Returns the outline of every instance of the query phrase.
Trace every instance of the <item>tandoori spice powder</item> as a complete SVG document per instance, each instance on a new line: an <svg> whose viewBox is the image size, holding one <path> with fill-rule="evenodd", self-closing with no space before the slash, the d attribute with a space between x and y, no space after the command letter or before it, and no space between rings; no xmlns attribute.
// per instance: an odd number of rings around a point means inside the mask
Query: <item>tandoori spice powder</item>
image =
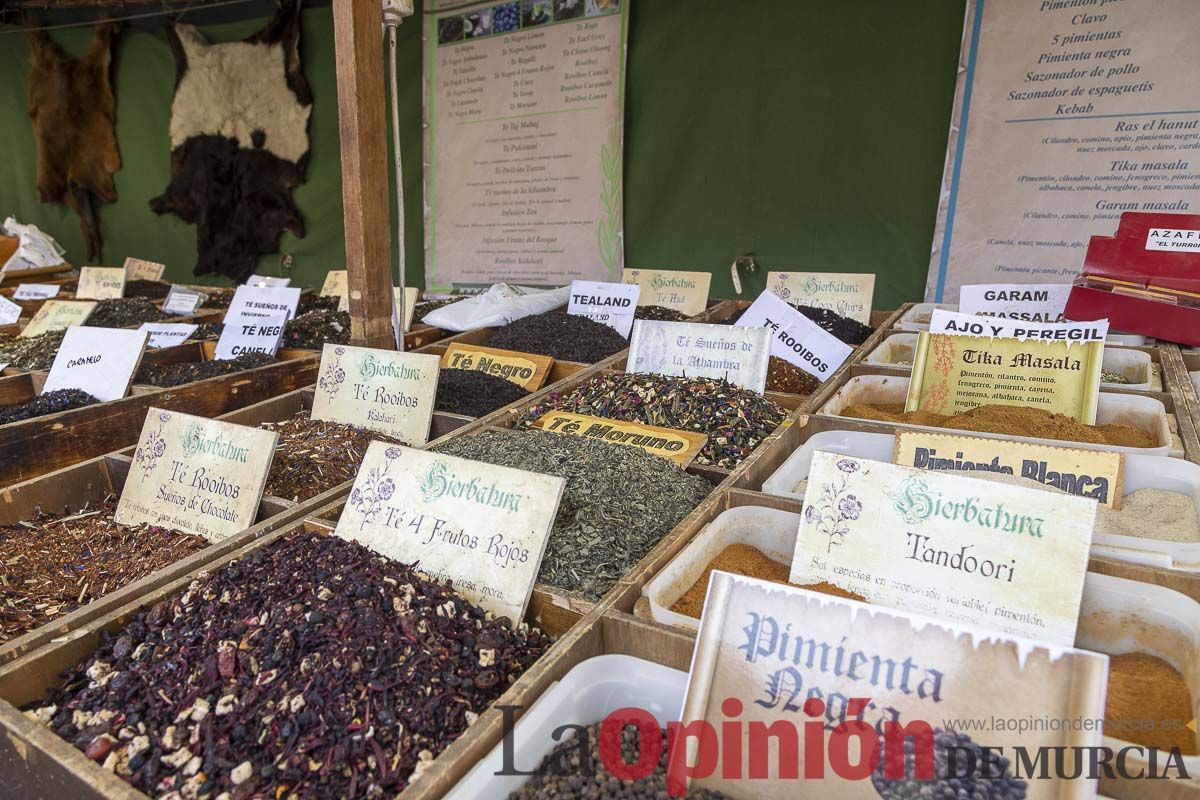
<svg viewBox="0 0 1200 800"><path fill-rule="evenodd" d="M672 611L699 619L703 610L711 574L714 570L723 571L787 585L790 572L789 565L775 561L753 546L739 543L726 547L706 567L700 578L671 607ZM866 602L864 597L827 582L814 583L798 587L805 589L844 598Z"/></svg>
<svg viewBox="0 0 1200 800"><path fill-rule="evenodd" d="M1194 733L1185 726L1193 719L1190 691L1181 674L1163 659L1141 652L1134 652L1111 657L1109 671L1104 724L1104 734L1140 745L1166 750L1178 747L1182 755L1195 755L1197 751Z"/></svg>
<svg viewBox="0 0 1200 800"><path fill-rule="evenodd" d="M904 423L952 429L1059 440L1144 448L1154 447L1159 444L1148 432L1123 424L1086 425L1068 416L1030 407L990 404L981 406L959 415L944 415L921 410L906 412L902 403L867 404L858 402L841 411L840 416L895 423Z"/></svg>

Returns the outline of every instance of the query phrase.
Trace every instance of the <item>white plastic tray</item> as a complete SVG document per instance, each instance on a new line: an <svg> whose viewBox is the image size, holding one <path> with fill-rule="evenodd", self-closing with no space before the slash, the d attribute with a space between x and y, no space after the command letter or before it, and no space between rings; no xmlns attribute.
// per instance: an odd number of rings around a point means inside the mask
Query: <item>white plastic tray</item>
<svg viewBox="0 0 1200 800"><path fill-rule="evenodd" d="M1103 450L1150 455L1168 455L1172 447L1172 439L1165 407L1157 398L1126 394L1100 393L1097 414L1097 424L1125 424L1147 432L1159 444L1150 448L1121 447L1081 442L1069 442L1031 437L1012 437L1004 435L972 431L963 433L981 438L1009 438L1054 446L1069 446L1082 449ZM904 403L910 378L902 376L864 375L850 378L818 411L820 415L840 417L843 410L856 403ZM906 429L947 431L948 429L934 428L906 423L888 423Z"/></svg>
<svg viewBox="0 0 1200 800"><path fill-rule="evenodd" d="M642 590L650 605L652 618L658 622L694 630L698 629L699 619L671 611L671 606L697 582L713 559L729 545L745 544L755 547L773 560L782 564L791 564L801 519L799 514L764 507L742 506L726 510L700 531L689 544L668 563Z"/></svg>
<svg viewBox="0 0 1200 800"><path fill-rule="evenodd" d="M802 481L807 481L813 453L818 450L886 462L892 462L895 436L887 434L853 431L826 431L815 434L785 460L763 484L763 492L803 500L803 493L794 488ZM1174 569L1200 572L1200 543L1181 543L1112 534L1097 534L1093 540L1092 553L1123 561L1149 564ZM1127 494L1140 489L1151 488L1177 492L1191 497L1194 505L1200 512L1200 466L1182 459L1130 454L1126 455L1123 492Z"/></svg>
<svg viewBox="0 0 1200 800"><path fill-rule="evenodd" d="M1193 718L1200 714L1200 604L1183 594L1155 585L1088 572L1086 576L1075 646L1113 656L1138 651L1162 658L1180 671L1190 690ZM1200 756L1183 756L1183 762L1194 783L1200 775ZM1147 762L1137 760L1137 751L1130 751L1128 770L1135 774ZM1104 745L1117 751L1124 745L1120 740L1104 736Z"/></svg>
<svg viewBox="0 0 1200 800"><path fill-rule="evenodd" d="M522 771L532 771L560 742L553 739L553 732L564 724L588 725L601 722L611 713L623 707L638 707L651 713L662 727L680 718L687 685L687 673L647 661L623 655L602 655L587 660L574 667L557 683L550 687L518 721L512 733L513 766ZM477 800L481 798L504 798L524 784L528 777L521 775L496 775L503 767L503 742L482 759L444 796L444 800Z"/></svg>
<svg viewBox="0 0 1200 800"><path fill-rule="evenodd" d="M1153 382L1153 360L1149 353L1138 350L1116 347L1106 347L1103 354L1102 371L1119 373L1132 381L1128 384L1122 384L1101 382L1100 387L1150 391L1155 389ZM918 337L918 333L896 333L882 340L865 358L863 363L876 366L882 366L911 371Z"/></svg>

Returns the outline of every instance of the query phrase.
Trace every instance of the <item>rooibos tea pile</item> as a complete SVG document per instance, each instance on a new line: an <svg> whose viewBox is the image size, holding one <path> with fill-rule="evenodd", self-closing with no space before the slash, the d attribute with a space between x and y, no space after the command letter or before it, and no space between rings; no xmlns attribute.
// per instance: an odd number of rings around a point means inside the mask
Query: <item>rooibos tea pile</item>
<svg viewBox="0 0 1200 800"><path fill-rule="evenodd" d="M488 615L443 584L430 581L414 569L332 535L298 532L281 538L193 581L185 592L135 614L124 629L108 635L93 656L66 674L65 683L27 713L138 789L158 797L224 798L393 798L546 651L550 641L543 634Z"/></svg>
<svg viewBox="0 0 1200 800"><path fill-rule="evenodd" d="M7 642L207 546L202 538L154 526L121 526L114 523L115 499L110 497L100 508L63 516L37 513L31 520L0 528L0 580L3 602L0 606L0 642Z"/></svg>
<svg viewBox="0 0 1200 800"><path fill-rule="evenodd" d="M742 462L785 418L787 412L769 399L719 379L669 377L651 374L598 375L565 393L552 393L525 413L517 422L517 427L527 427L547 412L556 410L703 433L710 438L695 460L699 464L733 468Z"/></svg>
<svg viewBox="0 0 1200 800"><path fill-rule="evenodd" d="M593 724L583 728L572 728L572 735L556 747L545 758L532 777L520 789L509 794L508 800L640 800L660 800L668 797L666 777L666 770L673 737L668 737L666 730L661 731L660 756L655 769L649 776L635 781L618 778L608 771L600 751L600 726ZM620 758L628 765L638 763L641 754L653 750L642 750L640 731L634 723L623 725L619 747ZM719 800L728 796L715 790L694 788L679 796L691 800Z"/></svg>
<svg viewBox="0 0 1200 800"><path fill-rule="evenodd" d="M301 502L353 479L372 439L403 444L394 438L356 426L313 419L304 411L283 422L261 424L262 428L278 432L278 439L265 490L268 495Z"/></svg>
<svg viewBox="0 0 1200 800"><path fill-rule="evenodd" d="M539 572L540 581L593 600L599 599L684 517L704 499L712 487L704 479L686 473L670 461L633 447L549 432L489 430L445 442L436 451L464 458L566 478L565 489Z"/></svg>
<svg viewBox="0 0 1200 800"><path fill-rule="evenodd" d="M164 299L170 291L172 285L166 282L142 279L125 280L124 297L139 297L153 300Z"/></svg>
<svg viewBox="0 0 1200 800"><path fill-rule="evenodd" d="M810 394L818 388L821 383L819 379L787 361L775 356L770 355L766 385L766 390L771 391L794 394Z"/></svg>
<svg viewBox="0 0 1200 800"><path fill-rule="evenodd" d="M439 373L435 407L437 411L476 417L482 417L502 407L528 396L528 392L520 386L502 377L485 373L477 370L441 369Z"/></svg>
<svg viewBox="0 0 1200 800"><path fill-rule="evenodd" d="M298 315L288 322L284 330L281 347L318 350L326 343L337 344L348 344L350 337L350 313L319 309L315 309Z"/></svg>
<svg viewBox="0 0 1200 800"><path fill-rule="evenodd" d="M0 408L0 425L2 425L91 405L101 402L97 398L86 392L76 389L60 389L42 394L27 402L18 405Z"/></svg>
<svg viewBox="0 0 1200 800"><path fill-rule="evenodd" d="M558 360L586 363L594 363L627 348L628 344L625 338L614 329L586 317L556 312L528 316L514 321L493 331L487 344L491 347L516 351L548 355Z"/></svg>
<svg viewBox="0 0 1200 800"><path fill-rule="evenodd" d="M654 305L645 305L643 306L638 306L635 313L635 319L675 322L682 321L689 319L687 315L680 311L662 306Z"/></svg>
<svg viewBox="0 0 1200 800"><path fill-rule="evenodd" d="M48 370L52 365L66 331L62 329L27 338L14 337L0 342L0 361L18 369L31 370Z"/></svg>
<svg viewBox="0 0 1200 800"><path fill-rule="evenodd" d="M167 364L143 364L134 379L134 383L165 387L176 386L196 381L275 363L274 357L265 353L245 353L233 359L219 360L205 360Z"/></svg>
<svg viewBox="0 0 1200 800"><path fill-rule="evenodd" d="M143 323L160 321L168 316L148 300L138 297L123 297L100 300L86 320L86 325L90 327L117 328L137 326Z"/></svg>
<svg viewBox="0 0 1200 800"><path fill-rule="evenodd" d="M872 334L872 328L852 318L843 316L829 310L805 305L789 304L803 315L835 337L847 344L857 346L863 343ZM742 310L722 321L721 324L735 324L746 311Z"/></svg>

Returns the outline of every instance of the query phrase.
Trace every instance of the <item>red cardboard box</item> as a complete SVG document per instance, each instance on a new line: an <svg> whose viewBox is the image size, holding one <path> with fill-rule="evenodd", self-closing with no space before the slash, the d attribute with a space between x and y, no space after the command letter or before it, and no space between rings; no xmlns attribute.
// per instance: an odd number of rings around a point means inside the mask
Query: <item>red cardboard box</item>
<svg viewBox="0 0 1200 800"><path fill-rule="evenodd" d="M1087 321L1108 318L1112 330L1141 334L1169 341L1200 346L1200 215L1127 212L1122 214L1116 235L1091 237L1081 274L1076 278L1065 309L1065 317L1070 320Z"/></svg>

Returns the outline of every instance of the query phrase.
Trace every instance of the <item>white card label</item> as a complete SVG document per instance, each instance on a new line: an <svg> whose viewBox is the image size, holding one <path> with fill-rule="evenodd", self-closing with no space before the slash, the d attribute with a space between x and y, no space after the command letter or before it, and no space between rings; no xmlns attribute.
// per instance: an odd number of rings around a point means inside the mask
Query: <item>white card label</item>
<svg viewBox="0 0 1200 800"><path fill-rule="evenodd" d="M17 300L32 300L54 298L59 292L61 287L56 284L20 284L14 292L13 298Z"/></svg>
<svg viewBox="0 0 1200 800"><path fill-rule="evenodd" d="M823 381L831 376L852 353L853 348L830 334L770 291L764 291L737 321L735 327L767 328L772 334L770 354L781 358Z"/></svg>
<svg viewBox="0 0 1200 800"><path fill-rule="evenodd" d="M632 327L640 293L640 287L636 284L614 283L576 280L571 282L567 314L584 316L617 330L624 337L629 338Z"/></svg>
<svg viewBox="0 0 1200 800"><path fill-rule="evenodd" d="M286 314L286 319L290 319L295 315L301 292L300 287L261 287L241 286L236 289L225 317L226 326L245 318L269 318L282 312Z"/></svg>
<svg viewBox="0 0 1200 800"><path fill-rule="evenodd" d="M206 298L203 294L182 289L172 285L164 302L163 309L164 313L179 315L193 315Z"/></svg>
<svg viewBox="0 0 1200 800"><path fill-rule="evenodd" d="M61 389L77 389L88 393L102 401L116 400L125 396L141 359L147 337L146 332L133 330L75 327L67 329L44 385L42 394Z"/></svg>
<svg viewBox="0 0 1200 800"><path fill-rule="evenodd" d="M790 303L824 309L869 325L871 316L876 275L866 273L842 273L790 272L769 272L767 278L768 290Z"/></svg>
<svg viewBox="0 0 1200 800"><path fill-rule="evenodd" d="M198 535L216 543L253 525L274 454L278 433L152 407L148 411L114 518L117 523L128 525L147 523Z"/></svg>
<svg viewBox="0 0 1200 800"><path fill-rule="evenodd" d="M123 264L127 279L134 280L143 280L160 281L165 271L165 264L129 257Z"/></svg>
<svg viewBox="0 0 1200 800"><path fill-rule="evenodd" d="M253 274L243 285L258 288L282 288L290 286L291 279L264 276Z"/></svg>
<svg viewBox="0 0 1200 800"><path fill-rule="evenodd" d="M93 299L97 300L119 298L123 296L126 274L124 269L86 266L81 268L75 295L77 299Z"/></svg>
<svg viewBox="0 0 1200 800"><path fill-rule="evenodd" d="M694 377L721 378L744 388L761 393L765 388L770 350L770 332L765 328L750 328L696 323L638 320L634 323L627 360L629 372Z"/></svg>
<svg viewBox="0 0 1200 800"><path fill-rule="evenodd" d="M980 317L935 308L930 319L930 334L936 333L1030 340L1081 342L1104 341L1108 332L1108 321L1053 323L1043 323Z"/></svg>
<svg viewBox="0 0 1200 800"><path fill-rule="evenodd" d="M356 425L385 433L411 445L420 446L427 442L435 401L440 363L439 355L401 352L330 344L325 344L311 412L311 418Z"/></svg>
<svg viewBox="0 0 1200 800"><path fill-rule="evenodd" d="M278 350L286 323L286 317L281 313L274 316L243 318L235 323L225 322L213 356L217 360L226 360L235 358L242 354L260 352L275 355Z"/></svg>
<svg viewBox="0 0 1200 800"><path fill-rule="evenodd" d="M1148 233L1145 248L1147 250L1158 250L1191 252L1200 251L1200 230L1152 228Z"/></svg>
<svg viewBox="0 0 1200 800"><path fill-rule="evenodd" d="M1064 312L1072 284L973 284L960 287L959 312L968 315L986 315L1022 321L1055 323L1065 321Z"/></svg>
<svg viewBox="0 0 1200 800"><path fill-rule="evenodd" d="M187 340L198 328L196 324L178 323L143 323L139 329L149 335L147 346L156 349L177 345Z"/></svg>
<svg viewBox="0 0 1200 800"><path fill-rule="evenodd" d="M0 325L9 325L17 322L20 316L22 310L21 306L5 297L0 296Z"/></svg>
<svg viewBox="0 0 1200 800"><path fill-rule="evenodd" d="M359 542L381 554L407 564L418 563L420 570L438 579L450 579L464 596L499 616L521 623L565 485L565 479L379 442L370 445L336 528L336 535Z"/></svg>

